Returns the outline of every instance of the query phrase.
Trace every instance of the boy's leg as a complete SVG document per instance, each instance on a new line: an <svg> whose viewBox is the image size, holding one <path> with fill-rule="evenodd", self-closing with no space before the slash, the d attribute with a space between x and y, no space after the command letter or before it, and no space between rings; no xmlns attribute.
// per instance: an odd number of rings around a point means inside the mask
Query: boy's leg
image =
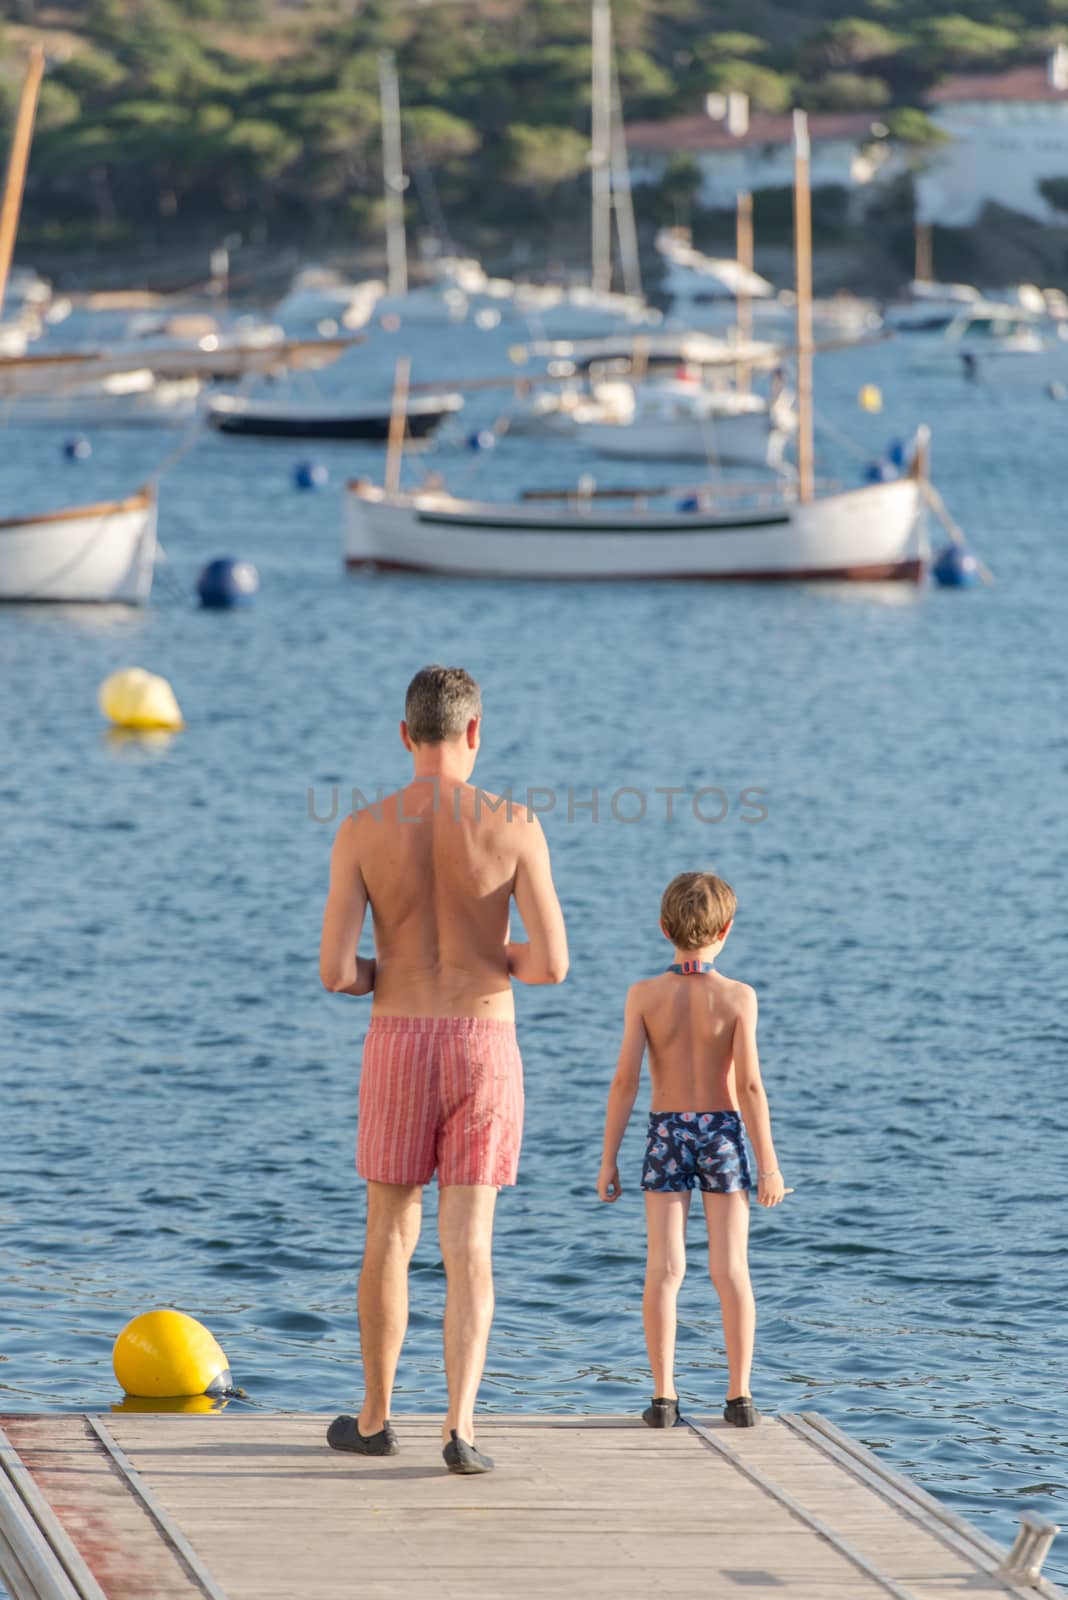
<svg viewBox="0 0 1068 1600"><path fill-rule="evenodd" d="M755 1338L755 1304L748 1270L747 1249L749 1222L749 1194L745 1190L726 1194L705 1192L703 1197L709 1240L709 1263L711 1277L720 1299L729 1376L727 1398L748 1395Z"/></svg>
<svg viewBox="0 0 1068 1600"><path fill-rule="evenodd" d="M447 1279L447 1292L444 1325L445 1362L450 1408L442 1431L446 1443L453 1428L461 1439L474 1443L474 1409L483 1370L494 1307L494 1292L492 1272L492 1236L497 1187L484 1185L449 1185L441 1189L439 1203L439 1237Z"/></svg>
<svg viewBox="0 0 1068 1600"><path fill-rule="evenodd" d="M368 1206L365 1247L358 1292L359 1329L366 1395L358 1419L359 1432L366 1437L378 1433L389 1416L393 1383L408 1320L408 1267L421 1229L422 1187L370 1181L368 1185Z"/></svg>
<svg viewBox="0 0 1068 1600"><path fill-rule="evenodd" d="M685 1229L690 1200L690 1190L672 1193L645 1193L648 1246L647 1265L643 1303L644 1328L653 1382L653 1393L656 1398L678 1398L673 1375L677 1326L677 1298L685 1273Z"/></svg>

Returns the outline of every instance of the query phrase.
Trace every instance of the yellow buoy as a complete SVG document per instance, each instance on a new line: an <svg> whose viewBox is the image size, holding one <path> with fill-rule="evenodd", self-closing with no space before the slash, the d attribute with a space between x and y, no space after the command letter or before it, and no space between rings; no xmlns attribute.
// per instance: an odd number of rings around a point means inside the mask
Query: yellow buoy
<svg viewBox="0 0 1068 1600"><path fill-rule="evenodd" d="M163 678L150 673L142 668L134 667L119 670L108 677L98 690L98 703L102 712L111 722L120 727L141 730L181 730L184 725L180 709L170 684Z"/></svg>
<svg viewBox="0 0 1068 1600"><path fill-rule="evenodd" d="M221 1348L207 1328L190 1316L173 1309L162 1309L140 1315L127 1324L116 1339L113 1351L113 1364L116 1377L126 1394L141 1397L173 1397L222 1393L233 1387L228 1362Z"/></svg>
<svg viewBox="0 0 1068 1600"><path fill-rule="evenodd" d="M883 398L881 390L878 386L872 383L866 383L860 389L858 395L858 404L862 410L873 414L881 412L883 405Z"/></svg>

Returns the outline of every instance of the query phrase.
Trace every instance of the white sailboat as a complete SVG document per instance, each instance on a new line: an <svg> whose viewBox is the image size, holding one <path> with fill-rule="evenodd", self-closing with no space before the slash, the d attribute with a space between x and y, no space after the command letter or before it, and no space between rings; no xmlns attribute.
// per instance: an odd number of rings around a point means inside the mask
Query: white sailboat
<svg viewBox="0 0 1068 1600"><path fill-rule="evenodd" d="M795 487L735 492L729 485L711 485L663 507L649 504L672 491L601 491L529 496L517 504L459 499L440 488L404 493L358 481L347 486L343 552L347 565L429 571L457 576L541 579L777 579L920 580L930 555L924 519L926 440L919 439L910 474L899 479L817 499L814 492L812 422L811 230L807 117L799 111L795 115L795 222L797 273L798 421L798 475ZM396 482L396 464L386 482Z"/></svg>
<svg viewBox="0 0 1068 1600"><path fill-rule="evenodd" d="M740 259L711 257L694 248L686 229L672 228L659 231L655 245L665 265L661 288L670 299L668 326L681 329L725 330L737 321L738 307L745 303L752 327L765 337L782 337L795 320L794 296L788 291L777 291L773 284ZM873 302L845 293L813 301L813 325L816 336L826 339L858 339L879 329L883 319Z"/></svg>
<svg viewBox="0 0 1068 1600"><path fill-rule="evenodd" d="M146 487L127 499L0 518L0 601L146 602L151 588L156 554L156 498L154 488ZM43 48L34 47L18 107L8 170L0 206L0 313L11 262L44 62Z"/></svg>
<svg viewBox="0 0 1068 1600"><path fill-rule="evenodd" d="M156 535L157 508L154 490L145 488L124 500L83 505L34 515L0 519L0 601L146 604L151 590L157 548Z"/></svg>
<svg viewBox="0 0 1068 1600"><path fill-rule="evenodd" d="M600 418L576 424L573 436L600 455L622 459L701 462L705 464L780 469L785 447L797 424L790 397L782 391L772 401L749 390L707 387L689 376L646 381L637 385L612 385L627 391L629 402L617 398L615 419Z"/></svg>

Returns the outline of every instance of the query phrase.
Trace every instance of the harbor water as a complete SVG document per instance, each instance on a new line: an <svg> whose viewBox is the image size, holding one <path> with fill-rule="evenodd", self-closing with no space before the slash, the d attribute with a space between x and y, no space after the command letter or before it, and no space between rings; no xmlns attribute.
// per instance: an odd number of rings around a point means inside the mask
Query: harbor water
<svg viewBox="0 0 1068 1600"><path fill-rule="evenodd" d="M602 1207L595 1194L602 1118L628 983L666 963L656 912L665 881L683 868L713 867L735 887L740 909L720 965L759 991L762 1057L789 1200L752 1220L752 1257L760 1320L754 1394L764 1410L816 1409L1003 1542L1024 1507L1063 1520L1068 1374L1062 1319L1068 1273L1064 870L1067 865L1064 461L1068 408L1038 392L990 392L949 377L909 377L899 347L821 359L821 409L872 456L920 420L934 425L934 478L997 582L969 594L908 586L517 585L343 572L339 553L343 479L382 471L373 447L276 445L206 436L161 487L161 535L169 557L145 612L16 606L0 613L0 813L7 864L0 935L3 974L0 1411L105 1408L119 1399L110 1364L113 1337L135 1312L173 1303L210 1325L254 1407L335 1412L359 1398L354 1297L364 1198L353 1168L357 1082L368 1003L321 991L316 953L331 837L353 794L403 782L407 767L397 730L407 678L426 660L465 664L482 682L486 717L477 776L489 790L536 788L570 931L573 967L564 987L517 994L529 1110L520 1183L499 1202L497 1314L483 1394L487 1411L639 1412L649 1395L641 1332L640 1113L624 1145L622 1202ZM159 433L98 433L89 462L66 463L55 431L6 429L0 471L4 515L131 490L175 442ZM406 466L443 471L453 487L509 496L595 470L601 483L695 482L698 469L593 463L573 445L502 439L495 451L468 451L462 436L493 410L484 395L451 438ZM395 1413L440 1409L443 1281L429 1190ZM721 1338L695 1214L681 1308L680 1392L691 1411L718 1409L726 1383ZM107 673L135 663L170 678L188 724L180 735L133 739L104 729L94 695ZM263 583L254 608L224 616L197 610L192 586L203 562L224 554L253 560ZM492 371L504 353L466 332L420 339L414 378ZM329 487L303 495L290 486L294 462L310 454L330 467ZM857 483L864 462L827 443L825 469ZM884 414L860 415L855 394L864 381L883 386ZM385 394L394 348L382 339L366 358ZM1046 1572L1068 1579L1068 1556L1056 1550Z"/></svg>

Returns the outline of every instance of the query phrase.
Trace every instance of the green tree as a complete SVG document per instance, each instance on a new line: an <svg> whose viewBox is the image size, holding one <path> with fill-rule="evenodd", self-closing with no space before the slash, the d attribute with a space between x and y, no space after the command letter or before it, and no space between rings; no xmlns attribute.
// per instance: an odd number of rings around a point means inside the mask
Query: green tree
<svg viewBox="0 0 1068 1600"><path fill-rule="evenodd" d="M930 70L943 70L947 68L967 68L988 65L1013 56L1018 46L1017 36L1010 29L981 23L961 14L951 14L922 21L917 28L917 53L922 64Z"/></svg>
<svg viewBox="0 0 1068 1600"><path fill-rule="evenodd" d="M808 99L811 106L831 110L864 110L884 107L890 103L892 96L890 88L881 78L847 71L833 71L825 74L817 83Z"/></svg>
<svg viewBox="0 0 1068 1600"><path fill-rule="evenodd" d="M747 94L754 109L769 112L781 112L789 109L795 98L794 83L788 75L746 60L728 60L715 64L708 73L706 82L709 89L725 92L735 91Z"/></svg>
<svg viewBox="0 0 1068 1600"><path fill-rule="evenodd" d="M586 169L589 145L586 137L568 128L515 123L507 129L508 169L512 181L528 187L552 186L576 177Z"/></svg>

